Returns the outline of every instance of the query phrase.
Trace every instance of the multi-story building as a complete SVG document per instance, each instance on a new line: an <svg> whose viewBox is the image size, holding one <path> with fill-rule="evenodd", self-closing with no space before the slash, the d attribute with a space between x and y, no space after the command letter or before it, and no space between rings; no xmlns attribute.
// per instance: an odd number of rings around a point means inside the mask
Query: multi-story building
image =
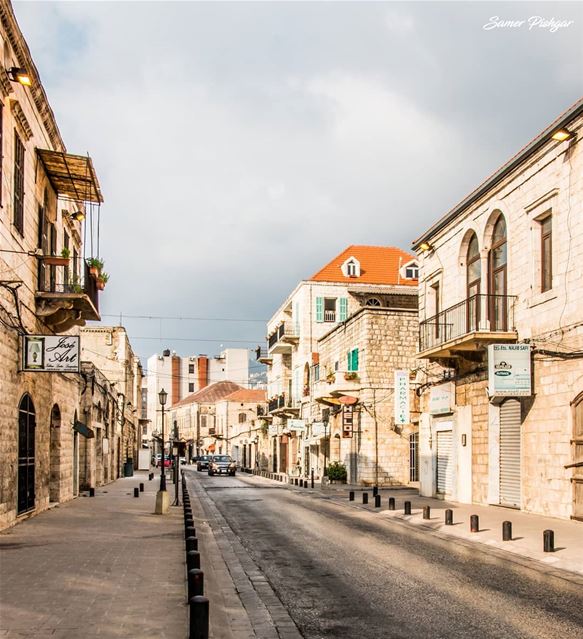
<svg viewBox="0 0 583 639"><path fill-rule="evenodd" d="M120 326L98 326L94 327L85 327L80 330L81 338L81 353L82 361L92 363L109 381L116 396L117 408L115 412L116 432L120 437L116 460L117 472L121 474L123 465L128 463L135 467L138 461L138 451L143 445L143 431L146 422L141 415L143 373L139 358L135 355L125 328Z"/></svg>
<svg viewBox="0 0 583 639"><path fill-rule="evenodd" d="M390 442L399 448L398 455L408 460L408 437L411 424L398 435L391 435L392 424L389 416L393 408L394 370L413 367L414 337L417 333L417 263L415 257L397 248L352 245L343 251L312 277L299 283L268 323L267 347L256 352L258 360L268 365L268 411L270 420L269 467L273 472L309 474L313 468L317 476L323 475L325 460L332 456L349 467L351 481L400 483L406 480L405 463L389 464L390 453L380 449ZM341 424L336 417L343 396L349 396L354 403L343 411L345 425L350 411L357 417L349 429L345 428L339 436L351 441L335 442ZM375 433L369 427L369 410L377 413Z"/></svg>
<svg viewBox="0 0 583 639"><path fill-rule="evenodd" d="M551 516L583 519L583 266L583 154L580 146L583 127L583 101L581 99L414 242L420 261L420 325L419 358L429 362L421 388L422 410L420 433L421 461L420 473L421 491L424 495L438 495L468 503L500 505Z"/></svg>
<svg viewBox="0 0 583 639"><path fill-rule="evenodd" d="M83 437L79 400L81 379L79 373L78 328L86 320L99 320L97 280L90 276L86 258L93 257L84 252L82 221L84 216L98 224L96 211L102 200L99 184L90 158L68 153L30 52L16 21L10 1L0 0L0 283L0 501L0 529L10 525L22 518L46 509L50 502L62 502L75 496L79 490L79 437Z"/></svg>
<svg viewBox="0 0 583 639"><path fill-rule="evenodd" d="M229 380L245 388L249 386L249 353L247 349L229 348L221 352L218 356L210 358L206 355L188 356L183 357L168 349L159 354L153 355L147 359L146 392L147 418L150 422L151 429L161 432L161 416L158 395L162 387L168 394L167 404L171 406L207 386L220 381Z"/></svg>

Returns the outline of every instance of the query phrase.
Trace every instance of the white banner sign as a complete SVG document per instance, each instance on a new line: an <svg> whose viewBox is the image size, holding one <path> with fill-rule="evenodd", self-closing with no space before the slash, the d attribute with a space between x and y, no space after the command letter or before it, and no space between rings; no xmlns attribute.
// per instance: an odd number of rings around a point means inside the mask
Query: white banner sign
<svg viewBox="0 0 583 639"><path fill-rule="evenodd" d="M488 368L489 394L494 397L499 396L528 396L532 395L531 382L531 347L527 344L493 344L488 346Z"/></svg>
<svg viewBox="0 0 583 639"><path fill-rule="evenodd" d="M447 414L452 412L452 408L454 395L454 384L450 382L432 387L430 391L429 406L429 411L431 415Z"/></svg>
<svg viewBox="0 0 583 639"><path fill-rule="evenodd" d="M395 424L401 425L408 424L410 420L409 411L409 372L406 370L394 370L394 412Z"/></svg>
<svg viewBox="0 0 583 639"><path fill-rule="evenodd" d="M320 421L321 422L313 422L312 424L311 431L312 437L319 437L324 436L325 432L324 426L324 422Z"/></svg>
<svg viewBox="0 0 583 639"><path fill-rule="evenodd" d="M271 436L277 436L278 434L279 429L278 425L269 425L268 430L268 435Z"/></svg>
<svg viewBox="0 0 583 639"><path fill-rule="evenodd" d="M80 336L58 336L26 335L23 339L23 371L50 372L79 372L80 356Z"/></svg>
<svg viewBox="0 0 583 639"><path fill-rule="evenodd" d="M287 422L287 427L289 430L296 431L304 431L306 428L306 424L304 420L300 419L288 419Z"/></svg>

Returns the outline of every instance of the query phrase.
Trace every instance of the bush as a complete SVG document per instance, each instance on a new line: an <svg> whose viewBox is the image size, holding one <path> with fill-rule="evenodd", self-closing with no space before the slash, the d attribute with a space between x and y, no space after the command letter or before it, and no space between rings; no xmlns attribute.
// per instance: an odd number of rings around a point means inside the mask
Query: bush
<svg viewBox="0 0 583 639"><path fill-rule="evenodd" d="M346 481L347 477L347 471L345 465L336 461L329 464L327 468L327 475L329 480L342 481Z"/></svg>

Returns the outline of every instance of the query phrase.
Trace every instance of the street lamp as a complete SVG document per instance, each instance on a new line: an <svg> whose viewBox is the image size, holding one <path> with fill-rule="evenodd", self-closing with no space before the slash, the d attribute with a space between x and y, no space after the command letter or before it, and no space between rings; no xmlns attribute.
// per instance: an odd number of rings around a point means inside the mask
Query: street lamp
<svg viewBox="0 0 583 639"><path fill-rule="evenodd" d="M164 409L167 399L167 393L163 388L159 393L159 401L161 406L162 418L162 445L161 464L160 487L156 497L156 505L155 514L164 514L168 512L169 504L168 494L166 490L165 461L165 456L164 452L165 444L164 413Z"/></svg>

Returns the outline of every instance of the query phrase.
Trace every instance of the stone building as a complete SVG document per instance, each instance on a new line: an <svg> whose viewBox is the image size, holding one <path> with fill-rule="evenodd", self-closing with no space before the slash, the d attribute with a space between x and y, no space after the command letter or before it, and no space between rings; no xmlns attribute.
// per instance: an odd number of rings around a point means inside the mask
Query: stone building
<svg viewBox="0 0 583 639"><path fill-rule="evenodd" d="M500 505L563 518L583 518L583 154L581 148L583 103L581 99L414 242L420 261L420 332L419 359L428 361L420 387L423 414L420 429L421 463L420 472L421 492L425 495L438 495L468 503Z"/></svg>
<svg viewBox="0 0 583 639"><path fill-rule="evenodd" d="M82 362L91 362L109 381L116 398L115 421L115 434L121 438L117 447L115 463L118 476L123 473L123 466L128 463L137 468L138 452L144 444L142 434L147 422L141 418L143 373L139 358L135 355L125 328L120 326L94 326L80 329Z"/></svg>
<svg viewBox="0 0 583 639"><path fill-rule="evenodd" d="M90 320L99 320L97 283L89 274L82 239L82 216L91 218L103 199L90 157L68 154L29 50L16 21L10 1L0 0L0 11L0 219L0 455L0 529L45 509L50 505L73 498L79 492L79 457L82 438L79 399L80 383L78 354L68 354L70 367L55 366L47 373L43 356L48 343L46 337L63 335L74 350L79 326ZM33 366L24 366L23 344L29 344Z"/></svg>
<svg viewBox="0 0 583 639"><path fill-rule="evenodd" d="M415 257L397 248L353 245L345 249L312 277L299 283L268 322L267 348L258 348L257 359L268 365L268 408L269 432L268 465L270 471L292 474L308 474L313 468L319 477L323 472L324 442L330 437L323 425L322 411L316 405L316 393L323 389L321 381L329 375L342 379L347 371L347 352L340 352L343 332L359 329L363 326L360 319L352 319L362 308L381 309L375 317L384 317L387 309L399 310L393 300L402 300L405 316L414 315L416 306L417 264ZM351 456L353 473L368 467L359 456L362 442L359 434L357 447ZM385 385L385 377L392 375L393 364L386 360L386 373L377 375L367 370L365 376L369 385L373 385L372 379L384 379L378 384ZM374 337L370 335L353 344L352 349L373 349ZM404 363L415 352L413 347L410 352L404 351ZM327 362L322 360L321 346L326 349ZM356 393L355 383L348 388ZM372 314L361 316L368 320ZM362 455L369 456L368 448Z"/></svg>

